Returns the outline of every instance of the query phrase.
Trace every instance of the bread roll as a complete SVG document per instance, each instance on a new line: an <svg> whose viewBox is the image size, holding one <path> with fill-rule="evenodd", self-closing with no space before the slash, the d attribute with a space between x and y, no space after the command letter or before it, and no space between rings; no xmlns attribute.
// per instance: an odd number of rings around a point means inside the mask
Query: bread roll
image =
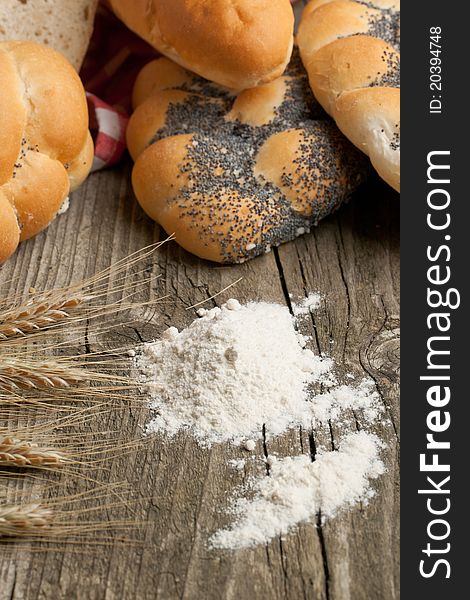
<svg viewBox="0 0 470 600"><path fill-rule="evenodd" d="M328 113L332 116L343 133L359 148L368 155L380 176L399 192L400 186L400 102L399 77L400 12L399 0L368 0L357 2L350 0L311 0L304 10L297 38L301 54L315 96Z"/></svg>
<svg viewBox="0 0 470 600"><path fill-rule="evenodd" d="M93 160L93 144L88 129L88 113L84 89L78 76L67 60L55 51L42 45L29 42L0 42L0 79L2 86L0 97L0 263L13 253L20 240L30 238L46 227L55 216L67 198L70 190L78 186L88 176Z"/></svg>
<svg viewBox="0 0 470 600"><path fill-rule="evenodd" d="M111 0L111 4L117 16L131 29L162 53L177 63L207 79L236 90L248 88L273 80L283 73L292 52L294 16L289 0L203 0Z"/></svg>
<svg viewBox="0 0 470 600"><path fill-rule="evenodd" d="M363 181L367 172L367 159L346 140L313 97L302 65L296 55L283 77L253 89L245 90L235 97L222 88L181 69L166 58L160 58L143 69L137 80L134 98L138 105L130 121L127 134L129 150L135 161L132 179L135 193L142 208L186 249L200 257L221 263L238 263L268 251L272 247L297 237L337 208Z"/></svg>
<svg viewBox="0 0 470 600"><path fill-rule="evenodd" d="M0 0L0 41L19 40L27 40L45 44L62 53L74 67L78 71L83 61L92 33L95 14L98 0Z"/></svg>

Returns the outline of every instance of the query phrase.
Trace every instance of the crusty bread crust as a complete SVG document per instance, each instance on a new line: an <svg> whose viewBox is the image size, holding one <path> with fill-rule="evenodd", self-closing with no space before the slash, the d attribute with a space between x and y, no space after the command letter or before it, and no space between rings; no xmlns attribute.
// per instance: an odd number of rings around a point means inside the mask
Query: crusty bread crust
<svg viewBox="0 0 470 600"><path fill-rule="evenodd" d="M186 72L166 58L160 58L143 69L136 82L138 105L130 120L127 132L128 147L135 162L132 178L135 194L143 209L186 249L200 257L222 263L242 262L300 235L337 208L364 179L367 173L367 159L348 142L314 99L299 59L295 58L284 76L267 84L243 91L235 97L221 87ZM168 86L169 81L179 82L174 89Z"/></svg>
<svg viewBox="0 0 470 600"><path fill-rule="evenodd" d="M20 240L20 230L17 217L13 205L8 201L0 186L0 264L10 256L16 249Z"/></svg>
<svg viewBox="0 0 470 600"><path fill-rule="evenodd" d="M85 95L80 79L68 61L56 51L41 45L29 42L0 42L0 80L2 84L2 93L0 97L0 262L4 261L16 248L19 241L30 238L46 227L55 216L68 196L70 189L78 186L89 173L93 158L93 144L88 129L88 113Z"/></svg>
<svg viewBox="0 0 470 600"><path fill-rule="evenodd" d="M125 24L164 54L182 66L210 80L232 89L246 89L273 80L282 74L289 60L293 45L293 34L294 16L289 0L197 0L110 0L114 11Z"/></svg>
<svg viewBox="0 0 470 600"><path fill-rule="evenodd" d="M382 178L399 192L400 186L400 126L399 55L399 0L367 0L360 2L349 0L312 0L304 10L297 38L302 59L309 75L310 84L317 99L325 109L335 120L342 132L359 148L369 156L373 165Z"/></svg>

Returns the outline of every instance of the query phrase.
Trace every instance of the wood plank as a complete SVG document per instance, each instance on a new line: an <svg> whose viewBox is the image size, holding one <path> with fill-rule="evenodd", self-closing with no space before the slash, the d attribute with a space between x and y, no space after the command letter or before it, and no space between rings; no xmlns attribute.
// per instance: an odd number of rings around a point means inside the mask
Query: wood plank
<svg viewBox="0 0 470 600"><path fill-rule="evenodd" d="M0 559L0 599L147 599L285 599L344 600L398 598L398 497L397 436L399 415L397 382L398 270L398 208L396 196L376 179L335 216L326 220L312 233L261 258L239 266L223 267L200 261L170 242L146 262L149 273L162 275L162 280L144 287L138 294L143 300L169 294L155 315L147 310L135 315L137 327L125 327L94 342L94 348L108 347L125 339L152 340L171 324L182 328L194 318L193 304L208 298L242 276L241 283L207 303L210 307L232 297L285 303L317 290L323 297L321 309L304 328L315 337L317 350L329 352L348 372L373 376L394 425L377 426L377 431L388 443L385 455L388 471L377 483L378 494L370 505L333 520L321 528L307 523L283 540L276 539L265 546L235 553L208 551L207 536L230 521L221 510L234 489L255 473L263 473L263 463L250 461L241 472L228 467L227 460L247 456L242 449L220 446L209 451L199 448L188 434L180 434L171 442L158 437L136 454L116 459L110 471L85 472L99 481L128 481L133 491L133 516L146 524L136 532L143 545L128 548L119 544L96 551L77 552L70 548ZM44 289L78 280L163 237L158 228L138 209L129 186L129 163L123 169L94 174L74 196L70 210L35 239L22 245L18 254L0 270L0 289L4 294L36 288ZM89 427L96 432L118 426L124 439L141 436L139 428L147 418L147 410L135 408L100 417ZM282 455L309 451L309 432L293 431L267 444L268 451ZM315 443L326 445L337 443L337 432L313 431ZM63 479L70 491L83 490L84 482ZM257 444L256 455L263 457L262 444ZM351 414L350 427L356 428L356 419ZM129 512L117 510L117 516L130 516Z"/></svg>

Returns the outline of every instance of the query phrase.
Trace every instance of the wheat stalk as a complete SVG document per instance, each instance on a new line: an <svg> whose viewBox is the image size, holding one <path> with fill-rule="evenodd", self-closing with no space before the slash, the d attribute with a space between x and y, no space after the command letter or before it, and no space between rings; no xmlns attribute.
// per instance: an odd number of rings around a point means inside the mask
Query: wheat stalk
<svg viewBox="0 0 470 600"><path fill-rule="evenodd" d="M17 467L59 467L69 462L69 459L61 453L51 448L45 447L40 447L38 444L9 436L7 437L0 437L0 466Z"/></svg>
<svg viewBox="0 0 470 600"><path fill-rule="evenodd" d="M27 537L33 535L41 534L50 527L53 520L53 511L50 509L38 503L23 505L0 505L0 537Z"/></svg>

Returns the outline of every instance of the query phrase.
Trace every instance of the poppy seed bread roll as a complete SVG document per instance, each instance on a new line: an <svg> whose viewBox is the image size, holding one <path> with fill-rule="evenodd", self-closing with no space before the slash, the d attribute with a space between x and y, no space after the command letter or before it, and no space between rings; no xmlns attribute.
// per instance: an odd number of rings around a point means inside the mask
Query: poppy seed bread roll
<svg viewBox="0 0 470 600"><path fill-rule="evenodd" d="M117 16L132 30L173 61L207 79L233 89L245 89L273 80L282 74L289 60L293 45L294 14L289 0L189 0L111 0L112 7Z"/></svg>
<svg viewBox="0 0 470 600"><path fill-rule="evenodd" d="M73 68L61 54L45 46L29 42L0 42L0 79L2 83L2 92L0 96L0 263L11 255L20 241L30 238L46 227L55 216L69 195L88 175L93 161L93 144L88 128L88 112L85 94L80 80Z"/></svg>
<svg viewBox="0 0 470 600"><path fill-rule="evenodd" d="M400 188L400 78L399 70L400 14L399 0L366 0L359 2L351 0L311 0L304 10L297 38L302 59L309 76L311 86L317 100L335 120L339 128L355 145L369 156L373 165L381 177L398 192Z"/></svg>
<svg viewBox="0 0 470 600"><path fill-rule="evenodd" d="M295 56L284 76L262 86L246 90L235 96L218 86L188 72L181 74L181 68L165 58L158 59L143 69L137 80L135 99L138 105L130 121L127 133L128 147L135 162L132 177L135 194L143 209L186 249L200 257L221 263L240 263L300 235L337 208L363 181L367 173L367 159L348 142L313 97L301 61ZM179 81L177 88L171 87L171 81Z"/></svg>

